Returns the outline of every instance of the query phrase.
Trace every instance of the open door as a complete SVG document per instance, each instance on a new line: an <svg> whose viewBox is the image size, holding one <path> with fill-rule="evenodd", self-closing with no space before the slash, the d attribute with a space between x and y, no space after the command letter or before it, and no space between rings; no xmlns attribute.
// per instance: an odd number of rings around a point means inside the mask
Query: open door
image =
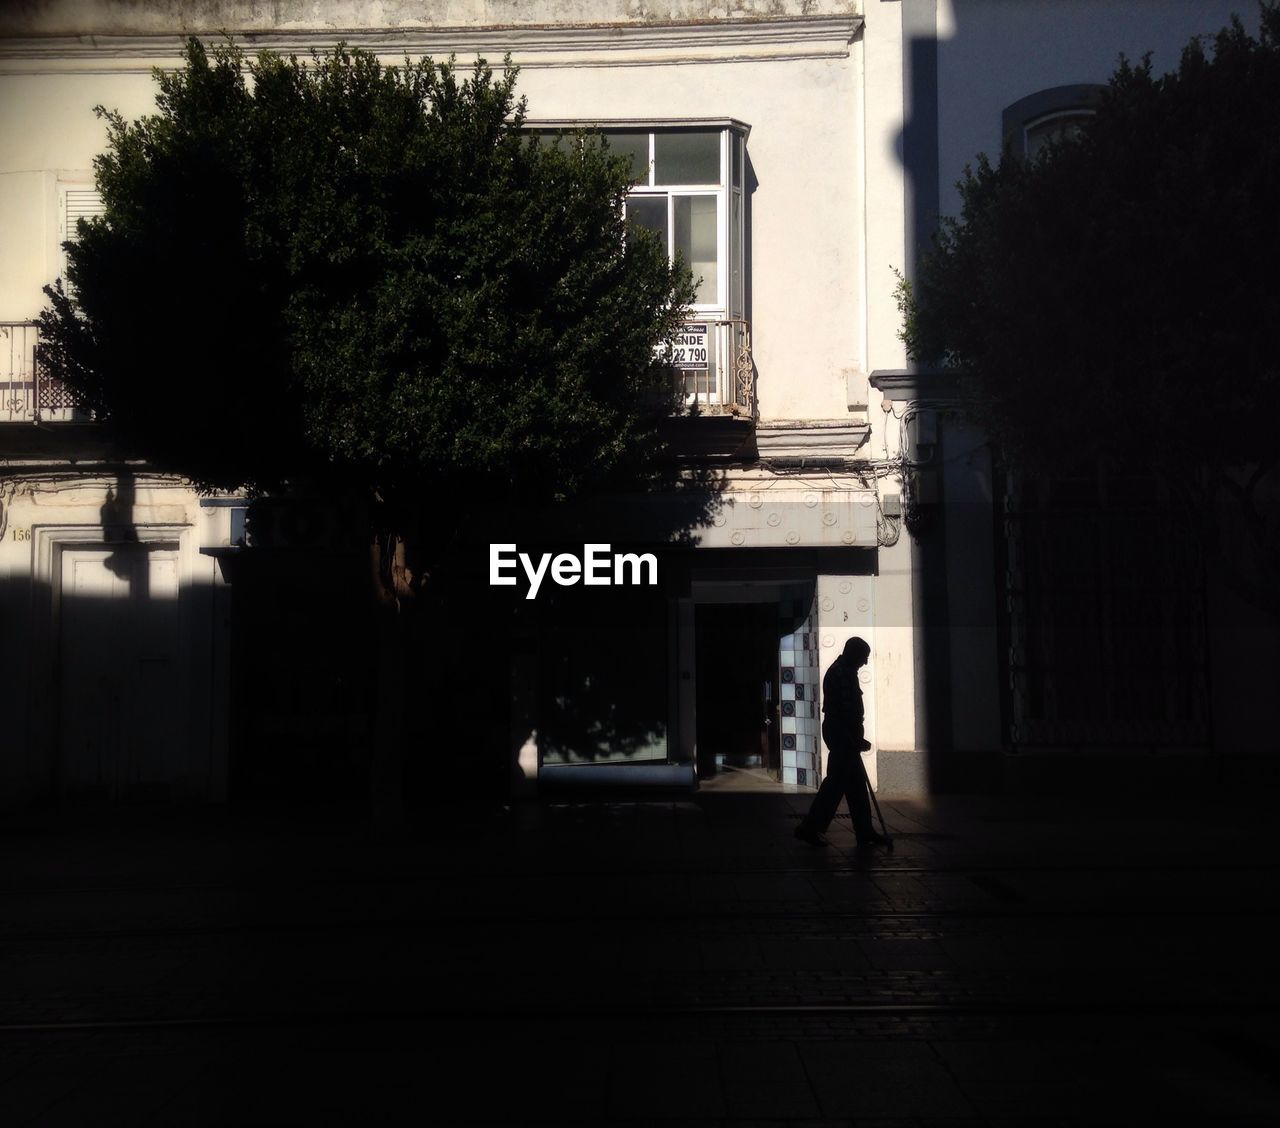
<svg viewBox="0 0 1280 1128"><path fill-rule="evenodd" d="M777 702L776 606L771 603L725 603L698 605L695 617L697 668L697 741L699 778L708 779L722 768L777 769Z"/></svg>

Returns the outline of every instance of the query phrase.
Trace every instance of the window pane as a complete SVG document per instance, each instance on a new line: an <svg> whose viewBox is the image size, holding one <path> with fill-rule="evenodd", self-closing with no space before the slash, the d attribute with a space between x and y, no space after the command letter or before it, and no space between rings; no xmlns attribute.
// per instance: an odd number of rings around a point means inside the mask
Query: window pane
<svg viewBox="0 0 1280 1128"><path fill-rule="evenodd" d="M632 182L648 185L649 153L649 133L605 131L602 135L607 142L611 154L631 157Z"/></svg>
<svg viewBox="0 0 1280 1128"><path fill-rule="evenodd" d="M743 185L743 169L744 143L742 137L735 135L730 136L730 145L732 156L732 186L740 189Z"/></svg>
<svg viewBox="0 0 1280 1128"><path fill-rule="evenodd" d="M1054 114L1028 125L1025 130L1025 150L1027 159L1035 158L1041 150L1051 143L1071 139L1080 133L1088 119L1093 116L1093 111L1069 111Z"/></svg>
<svg viewBox="0 0 1280 1128"><path fill-rule="evenodd" d="M539 129L524 130L526 141L531 144L536 139L542 147L568 151L572 148L575 140L574 135L563 130Z"/></svg>
<svg viewBox="0 0 1280 1128"><path fill-rule="evenodd" d="M655 138L655 184L717 184L721 183L720 160L720 131L707 132L656 133Z"/></svg>
<svg viewBox="0 0 1280 1128"><path fill-rule="evenodd" d="M674 250L691 270L697 285L696 304L718 304L718 249L717 196L674 196L673 201L674 223Z"/></svg>
<svg viewBox="0 0 1280 1128"><path fill-rule="evenodd" d="M668 197L663 196L629 196L626 205L626 216L628 221L642 228L655 232L664 248L668 247Z"/></svg>
<svg viewBox="0 0 1280 1128"><path fill-rule="evenodd" d="M730 312L732 316L743 317L745 313L743 266L743 237L742 192L732 192L730 197L731 201L729 266L731 273L731 294Z"/></svg>

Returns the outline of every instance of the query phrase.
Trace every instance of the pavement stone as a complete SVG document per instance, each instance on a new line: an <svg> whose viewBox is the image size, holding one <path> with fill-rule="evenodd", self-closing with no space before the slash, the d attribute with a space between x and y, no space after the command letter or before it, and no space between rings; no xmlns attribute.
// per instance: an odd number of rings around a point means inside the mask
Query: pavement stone
<svg viewBox="0 0 1280 1128"><path fill-rule="evenodd" d="M1280 852L1262 804L1111 801L1090 809L1046 798L955 797L881 804L897 840L894 852L856 850L846 818L834 824L830 850L812 850L792 838L804 795L714 795L529 804L477 825L441 813L396 844L371 842L357 812L196 811L19 812L6 824L0 856L0 1092L5 1124L419 1123L428 1114L447 1123L830 1125L1280 1123L1280 983L1272 970L1273 918L1280 905Z"/></svg>

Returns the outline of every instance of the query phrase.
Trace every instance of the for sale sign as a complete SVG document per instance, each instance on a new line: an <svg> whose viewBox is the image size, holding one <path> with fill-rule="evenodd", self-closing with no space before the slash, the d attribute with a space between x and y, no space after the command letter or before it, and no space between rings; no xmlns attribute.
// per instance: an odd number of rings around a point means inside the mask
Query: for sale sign
<svg viewBox="0 0 1280 1128"><path fill-rule="evenodd" d="M673 367L682 370L707 371L709 366L708 337L708 323L692 323L683 325L673 341Z"/></svg>

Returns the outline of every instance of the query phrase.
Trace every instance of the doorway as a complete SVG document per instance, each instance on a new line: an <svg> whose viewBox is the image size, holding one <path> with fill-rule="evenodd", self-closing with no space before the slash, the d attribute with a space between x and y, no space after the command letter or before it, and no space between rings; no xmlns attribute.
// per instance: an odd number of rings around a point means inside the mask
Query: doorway
<svg viewBox="0 0 1280 1128"><path fill-rule="evenodd" d="M179 719L184 708L179 694L178 545L134 543L66 548L59 553L58 672L59 709L58 790L63 797L74 795L110 798L166 793L180 763Z"/></svg>
<svg viewBox="0 0 1280 1128"><path fill-rule="evenodd" d="M695 633L697 693L696 722L697 775L705 781L721 773L739 771L762 773L775 780L780 779L778 704L778 608L774 602L699 604L695 610Z"/></svg>

